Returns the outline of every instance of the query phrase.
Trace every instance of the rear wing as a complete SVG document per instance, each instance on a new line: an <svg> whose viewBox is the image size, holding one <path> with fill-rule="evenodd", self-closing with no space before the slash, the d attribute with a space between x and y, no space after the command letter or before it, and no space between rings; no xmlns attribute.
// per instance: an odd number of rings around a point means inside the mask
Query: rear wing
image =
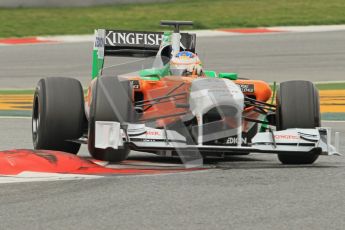
<svg viewBox="0 0 345 230"><path fill-rule="evenodd" d="M155 56L158 52L160 48L164 35L170 36L173 33L167 32L153 32L135 31L113 30L97 29L99 30L95 30L95 38L93 52L92 78L99 76L100 72L103 68L104 62L104 57L107 56L142 57ZM187 33L180 33L181 37L180 41L180 45L183 49L188 51L195 52L196 42L196 35Z"/></svg>

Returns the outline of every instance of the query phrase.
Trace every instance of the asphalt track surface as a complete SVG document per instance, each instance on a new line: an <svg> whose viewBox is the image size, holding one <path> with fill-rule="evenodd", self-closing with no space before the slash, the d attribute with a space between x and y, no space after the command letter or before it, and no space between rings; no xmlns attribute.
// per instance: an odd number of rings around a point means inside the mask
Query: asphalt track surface
<svg viewBox="0 0 345 230"><path fill-rule="evenodd" d="M312 166L281 166L274 155L251 155L234 157L219 161L205 161L209 165L216 168L197 172L150 176L114 176L103 179L49 182L32 182L0 185L0 213L1 229L195 229L342 229L345 224L344 214L345 184L345 157L322 157ZM10 148L15 145L22 148L31 148L30 119L1 119L0 124L7 132L1 131L1 143L3 148ZM163 159L152 156L141 156L134 153L131 159L153 160L169 163L175 163L175 159L169 158ZM340 123L323 123L345 134L345 128L340 128ZM341 151L345 152L345 141L342 137Z"/></svg>
<svg viewBox="0 0 345 230"><path fill-rule="evenodd" d="M198 172L148 176L114 176L102 179L88 180L0 184L0 229L202 229L343 229L345 208L345 157L322 157L312 166L284 166L278 163L275 155L255 155L231 157L220 161L207 160L206 164L215 168ZM225 64L242 74L270 81L275 80L280 81L297 77L315 81L326 80L344 80L345 47L343 31L330 33L316 33L230 37L199 39L200 50L209 46L214 50L206 55L212 68L225 68ZM4 70L0 74L1 88L33 88L38 79L49 73L60 76L71 75L81 79L83 83L87 82L90 68L89 63L90 43L77 44L41 45L13 47L1 47L0 55L9 54L5 60L1 57L0 68ZM0 149L31 148L31 125L29 119L1 118L0 123ZM131 158L167 162L176 162L173 158L161 158L133 153ZM323 125L333 127L335 131L345 132L344 122L324 122ZM345 153L345 141L344 135L341 139L341 152ZM86 156L86 151L83 147L81 154Z"/></svg>

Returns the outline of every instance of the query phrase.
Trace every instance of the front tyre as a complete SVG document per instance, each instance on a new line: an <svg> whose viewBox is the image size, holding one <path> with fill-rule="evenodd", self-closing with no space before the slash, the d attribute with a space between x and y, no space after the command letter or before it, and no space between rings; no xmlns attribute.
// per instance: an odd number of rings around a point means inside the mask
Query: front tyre
<svg viewBox="0 0 345 230"><path fill-rule="evenodd" d="M110 121L123 123L124 122L130 122L134 121L135 113L132 102L132 88L129 81L121 79L117 77L99 77L94 83L92 87L92 98L90 108L89 130L88 143L88 148L90 153L95 159L113 162L120 162L128 158L130 150L126 145L121 148L117 149L108 148L106 149L95 148L95 121Z"/></svg>
<svg viewBox="0 0 345 230"><path fill-rule="evenodd" d="M77 154L81 144L69 141L82 137L84 117L84 99L82 87L79 81L75 79L58 77L53 77L51 78L44 78L39 81L36 88L33 101L32 126L32 130L33 144L35 149L45 149L62 151Z"/></svg>
<svg viewBox="0 0 345 230"><path fill-rule="evenodd" d="M277 124L277 130L283 130L291 128L311 128L320 127L321 122L320 119L320 110L319 95L318 91L312 82L297 80L295 81L289 81L281 83L278 91L276 100L277 108L276 116ZM278 159L284 164L311 164L315 162L319 155L318 151L314 151L307 153L303 152L294 154L278 154Z"/></svg>

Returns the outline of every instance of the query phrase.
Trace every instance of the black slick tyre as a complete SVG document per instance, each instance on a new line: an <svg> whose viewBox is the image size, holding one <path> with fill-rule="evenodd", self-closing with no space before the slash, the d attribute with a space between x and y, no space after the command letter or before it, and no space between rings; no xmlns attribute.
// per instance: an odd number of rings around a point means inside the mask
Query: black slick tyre
<svg viewBox="0 0 345 230"><path fill-rule="evenodd" d="M127 159L130 151L127 146L119 147L119 149L108 148L106 149L95 148L95 121L111 121L123 123L124 122L130 122L134 121L135 113L131 98L132 98L132 88L128 80L121 80L116 77L103 77L99 77L94 83L92 87L92 98L90 106L89 132L88 139L88 148L90 153L95 159L113 162L120 162Z"/></svg>
<svg viewBox="0 0 345 230"><path fill-rule="evenodd" d="M294 81L289 81L281 83L278 91L276 100L277 106L276 118L277 124L277 130L283 130L291 128L314 128L320 126L320 110L319 95L318 91L312 82L299 80ZM284 154L278 154L278 159L284 164L311 164L315 162L319 155L319 151L312 151L308 153Z"/></svg>
<svg viewBox="0 0 345 230"><path fill-rule="evenodd" d="M33 101L32 124L32 130L33 144L35 149L57 150L77 154L81 144L70 141L71 140L79 139L82 135L85 118L84 107L84 98L82 86L78 80L70 78L54 77L50 78L44 78L39 81L36 88Z"/></svg>

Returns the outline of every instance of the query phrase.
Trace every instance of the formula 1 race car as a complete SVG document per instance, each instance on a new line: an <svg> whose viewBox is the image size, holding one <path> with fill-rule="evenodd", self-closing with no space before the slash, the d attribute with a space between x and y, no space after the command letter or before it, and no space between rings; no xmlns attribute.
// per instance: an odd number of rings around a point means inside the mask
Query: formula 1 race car
<svg viewBox="0 0 345 230"><path fill-rule="evenodd" d="M310 81L288 81L280 83L277 93L267 83L260 80L239 79L236 73L219 73L209 70L204 70L200 60L196 53L196 34L180 33L180 26L192 25L192 22L170 21L162 21L161 25L174 27L174 32L137 32L99 29L95 31L95 38L93 55L92 80L85 97L80 81L70 78L47 78L39 80L34 97L32 124L33 141L35 149L51 149L77 154L81 144L87 144L90 154L97 159L115 162L125 160L131 150L143 151L165 156L179 155L183 162L190 167L200 165L204 156L222 156L234 154L248 154L252 152L267 153L275 153L283 164L311 164L321 155L337 154L337 150L331 143L331 129L320 127L319 93L315 86ZM132 57L134 61L121 65L104 68L105 58L112 56ZM336 133L336 144L340 136Z"/></svg>

